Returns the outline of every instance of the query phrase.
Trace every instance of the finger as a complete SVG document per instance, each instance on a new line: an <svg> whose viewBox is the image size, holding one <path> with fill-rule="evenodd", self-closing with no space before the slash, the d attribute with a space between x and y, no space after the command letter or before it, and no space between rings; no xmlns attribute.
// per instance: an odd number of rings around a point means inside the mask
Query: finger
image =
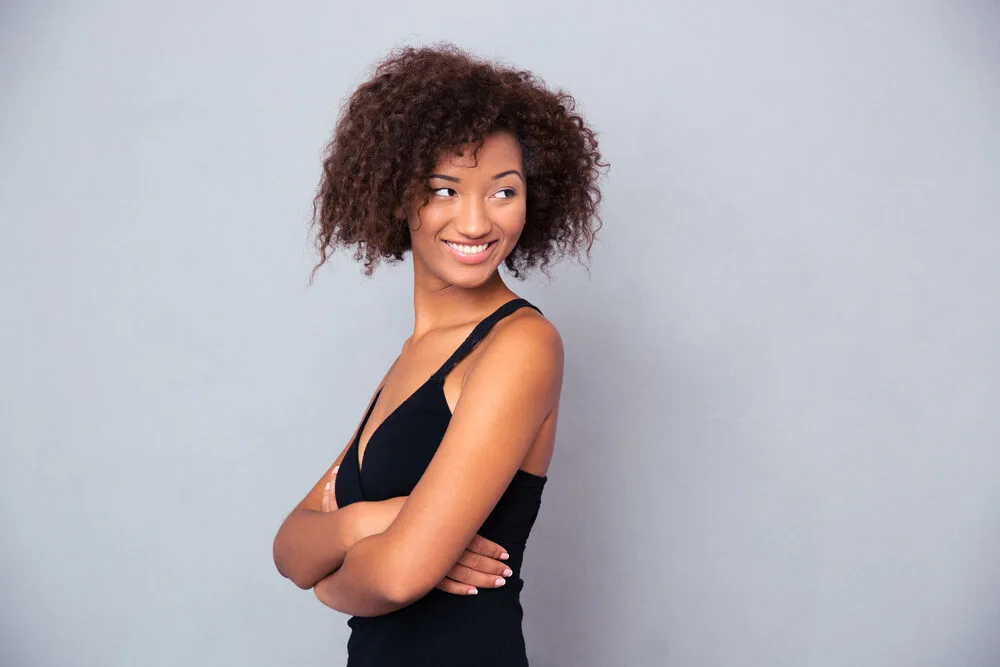
<svg viewBox="0 0 1000 667"><path fill-rule="evenodd" d="M463 565L455 565L447 574L448 577L462 583L479 588L497 588L505 585L506 581L504 577L493 574L478 571Z"/></svg>
<svg viewBox="0 0 1000 667"><path fill-rule="evenodd" d="M478 594L478 590L475 587L469 586L453 580L448 577L446 577L435 587L445 592L457 595L473 595Z"/></svg>
<svg viewBox="0 0 1000 667"><path fill-rule="evenodd" d="M504 548L498 544L487 539L477 534L473 538L466 550L472 551L497 560L507 560L509 556Z"/></svg>
<svg viewBox="0 0 1000 667"><path fill-rule="evenodd" d="M324 488L324 492L322 496L322 511L326 512L330 512L337 509L335 495L336 474L340 466L339 465L333 467L328 481Z"/></svg>
<svg viewBox="0 0 1000 667"><path fill-rule="evenodd" d="M460 557L457 564L462 565L479 572L496 576L511 576L512 572L509 566L504 562L474 553L467 550Z"/></svg>

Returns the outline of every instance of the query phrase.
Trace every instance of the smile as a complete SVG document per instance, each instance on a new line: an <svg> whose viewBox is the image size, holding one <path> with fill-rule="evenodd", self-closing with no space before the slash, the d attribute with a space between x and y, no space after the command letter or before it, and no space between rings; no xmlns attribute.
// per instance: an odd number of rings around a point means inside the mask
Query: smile
<svg viewBox="0 0 1000 667"><path fill-rule="evenodd" d="M492 249L496 244L496 240L485 243L473 245L469 244L462 244L449 241L443 241L447 246L455 257L460 261L467 264L476 264L485 260L492 253Z"/></svg>

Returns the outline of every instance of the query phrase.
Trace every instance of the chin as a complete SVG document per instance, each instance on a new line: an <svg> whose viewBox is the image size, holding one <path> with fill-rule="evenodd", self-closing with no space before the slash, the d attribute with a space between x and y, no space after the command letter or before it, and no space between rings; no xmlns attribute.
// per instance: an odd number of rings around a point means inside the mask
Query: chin
<svg viewBox="0 0 1000 667"><path fill-rule="evenodd" d="M464 265L456 261L447 255L439 256L428 253L419 255L425 271L436 277L440 282L464 289L474 289L482 286L496 277L499 269L495 256L483 264ZM433 257L433 262L426 261L429 254ZM502 264L507 255L504 255L500 262ZM418 254L414 253L414 259Z"/></svg>
<svg viewBox="0 0 1000 667"><path fill-rule="evenodd" d="M464 275L460 274L454 275L441 275L442 280L453 286L465 289L474 289L480 287L489 281L495 273L495 270L476 275Z"/></svg>

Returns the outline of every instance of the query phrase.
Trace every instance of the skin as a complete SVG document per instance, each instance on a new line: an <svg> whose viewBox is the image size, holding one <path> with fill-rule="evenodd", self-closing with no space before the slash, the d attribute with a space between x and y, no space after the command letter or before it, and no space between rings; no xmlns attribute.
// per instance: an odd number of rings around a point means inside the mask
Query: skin
<svg viewBox="0 0 1000 667"><path fill-rule="evenodd" d="M314 584L314 595L326 605L350 615L369 616L385 614L413 603L435 587L457 593L489 585L505 567L500 558L503 548L475 535L519 469L545 476L552 455L563 372L563 345L556 328L538 312L525 306L497 322L484 339L445 377L444 395L454 416L434 457L411 494L379 503L355 503L341 511L363 504L366 510L355 517L359 528L338 569ZM432 189L428 205L419 200L396 211L410 228L414 274L414 330L380 384L385 386L358 441L362 469L368 441L381 422L442 364L481 319L516 296L504 283L497 269L516 245L525 223L526 187L521 151L514 135L498 131L486 138L475 164L468 146L461 155L442 155L427 185ZM474 265L460 263L444 241L474 244L495 241L488 260ZM335 508L335 500L326 490L344 453L308 495L313 508Z"/></svg>
<svg viewBox="0 0 1000 667"><path fill-rule="evenodd" d="M365 537L385 531L399 513L406 496L379 502L364 501L354 503L342 509L337 508L334 487L336 473L357 434L357 427L333 465L285 519L275 538L274 551L275 563L279 572L303 589L311 589L320 580L340 567L349 548ZM493 587L505 584L504 578L513 574L503 562L508 556L502 546L476 535L452 569L436 587L452 594L478 594L477 587ZM386 375L379 384L384 384Z"/></svg>

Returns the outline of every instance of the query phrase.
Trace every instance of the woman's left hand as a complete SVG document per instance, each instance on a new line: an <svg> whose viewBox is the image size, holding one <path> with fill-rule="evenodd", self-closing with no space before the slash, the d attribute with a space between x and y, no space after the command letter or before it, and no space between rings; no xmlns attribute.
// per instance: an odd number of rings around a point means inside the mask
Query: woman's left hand
<svg viewBox="0 0 1000 667"><path fill-rule="evenodd" d="M324 512L334 511L338 509L336 502L335 491L336 474L339 469L339 465L332 468L330 478L326 484L321 499L321 510Z"/></svg>

